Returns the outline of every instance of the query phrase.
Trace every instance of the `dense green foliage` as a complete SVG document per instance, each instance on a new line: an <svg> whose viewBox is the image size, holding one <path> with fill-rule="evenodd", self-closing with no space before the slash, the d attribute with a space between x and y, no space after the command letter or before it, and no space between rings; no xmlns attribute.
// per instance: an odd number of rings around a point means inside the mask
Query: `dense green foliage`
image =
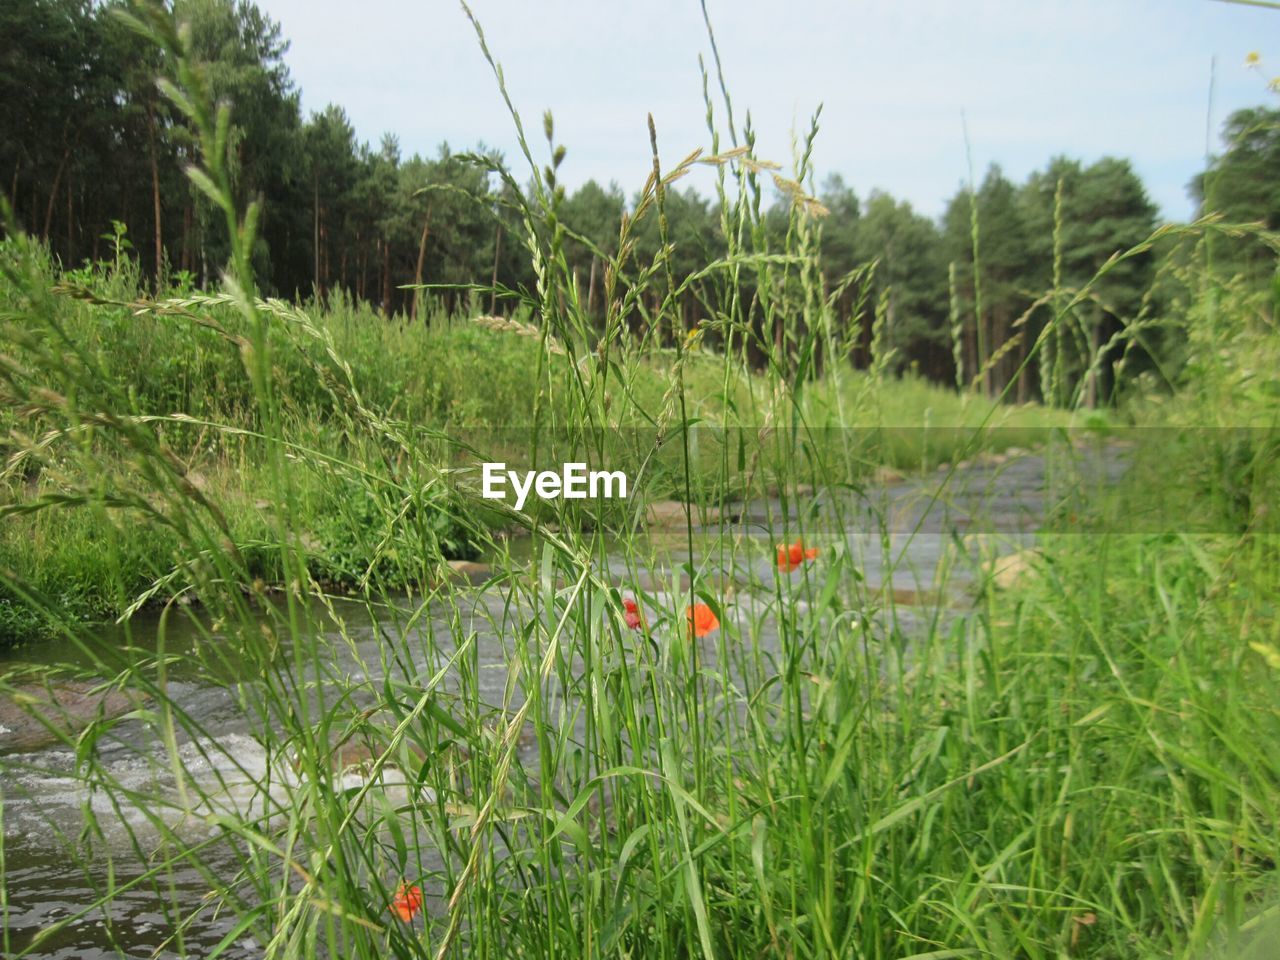
<svg viewBox="0 0 1280 960"><path fill-rule="evenodd" d="M416 317L421 297L410 288L427 284L427 296L458 309L470 284L498 287L482 306L492 312L535 306L532 265L522 255L515 183L502 183L485 148L461 155L442 145L436 157L403 156L392 131L376 147L358 142L341 106L332 105L306 119L282 56L287 45L281 28L251 4L219 0L176 0L173 15L190 30L190 48L214 97L232 103L230 180L237 203L264 199L253 259L259 285L286 297L338 295ZM890 364L940 382L981 385L990 396L1010 385L1016 399L1064 402L1076 387L1059 383L1031 348L1050 313L1034 304L1059 270L1058 287L1075 290L1109 258L1148 236L1156 213L1127 162L1108 157L1088 166L1061 156L1018 186L993 167L976 187L978 216L971 217L970 189L960 188L939 225L880 192L862 198L836 177L820 193L826 209L819 266L827 292L859 265L878 264L869 300L847 289L837 304L855 364L870 365L874 304L886 296L886 338L896 350ZM164 58L118 18L127 1L41 0L0 5L0 33L18 40L0 67L0 163L7 198L20 224L68 266L105 257L113 223L122 223L148 277L209 288L227 261L228 249L211 202L181 174L197 149L190 119L171 108L154 83ZM1211 166L1206 206L1234 220L1262 218L1275 229L1277 111L1258 108L1230 117L1223 134L1229 150ZM639 199L589 181L571 193L552 185L575 293L597 325L603 323L606 262L617 255L622 216L633 216ZM1108 274L1081 309L1082 347L1070 337L1060 369L1079 378L1089 357L1134 314L1151 281L1152 259L1135 257ZM669 191L666 206L673 270L682 277L727 254L719 211L697 194ZM710 318L718 283L702 277L679 294L681 323L688 329ZM790 195L783 186L752 245L756 252L785 250ZM660 243L656 218L646 218L616 266L629 273L651 263ZM1110 355L1083 389L1090 402L1100 402L1113 388ZM739 276L754 325L762 323L751 276ZM961 308L954 318L948 304L949 272ZM656 275L644 287L650 299L659 295ZM760 363L767 349L754 343L749 357ZM1268 270L1265 252L1250 254L1259 269ZM776 330L759 334L779 345Z"/></svg>

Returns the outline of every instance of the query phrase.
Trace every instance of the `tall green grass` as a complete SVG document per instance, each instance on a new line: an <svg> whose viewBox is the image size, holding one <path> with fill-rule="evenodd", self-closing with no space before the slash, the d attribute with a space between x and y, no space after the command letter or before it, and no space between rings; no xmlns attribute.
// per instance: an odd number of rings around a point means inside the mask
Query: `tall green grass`
<svg viewBox="0 0 1280 960"><path fill-rule="evenodd" d="M5 921L5 953L37 956L74 917L148 887L169 920L173 953L215 955L251 938L254 954L275 957L1231 957L1263 944L1276 925L1280 730L1275 539L1229 523L1234 499L1203 502L1220 533L1196 539L1167 529L1043 535L1034 569L1013 591L981 589L971 611L904 610L854 562L850 489L887 452L881 428L920 424L960 427L942 449L900 453L910 466L969 458L1004 416L1068 427L1073 414L1013 413L886 376L884 310L877 312L873 370L857 375L835 361L848 334L815 272L821 225L809 182L816 120L783 187L794 199L785 248L768 247L760 200L772 172L754 155L750 127L737 128L717 58L705 81L711 151L666 169L653 123L653 172L608 264L604 327L588 321L562 250L554 123L543 122L550 164L538 163L513 110L533 184L521 207L538 287L505 332L436 317L427 331L378 321L341 302L325 314L256 299L249 262L256 213L235 208L226 161L227 122L165 15L140 6L138 23L177 65L166 89L200 135L192 180L225 214L233 255L220 293L142 302L120 273L76 278L52 293L39 249L19 237L10 245L0 382L13 405L4 522L51 532L92 527L67 567L100 572L94 592L133 605L143 578L162 607L150 649L128 619L110 658L75 621L76 607L40 585L31 558L59 555L31 535L0 575L5 591L61 630L100 673L145 698L131 715L64 736L78 786L109 802L86 806L83 835L64 840L98 884L99 897L19 943ZM674 560L641 534L640 508L595 503L524 514L480 500L469 464L495 449L529 463L636 464L640 497L768 502L768 528L685 524ZM668 186L703 159L715 163L727 257L699 271L713 293L700 326L687 331L672 306L688 278L671 275L663 210ZM263 754L259 765L184 704L177 678L225 686ZM450 537L493 552L495 578L479 592L435 576ZM654 263L635 263L628 240L640 217L658 218L665 244ZM236 919L217 949L190 945L213 904ZM155 777L140 789L105 749L121 735ZM776 573L776 546L799 538L821 553L789 574ZM1086 291L1051 291L1050 343ZM391 908L402 883L423 889L425 908L403 921ZM719 620L718 630L690 638L686 607L703 602ZM527 562L490 533L500 523L528 531ZM194 868L210 894L199 903L176 877ZM178 657L172 639L179 617L198 639ZM326 587L336 579L356 591L358 616ZM646 622L628 626L623 598L637 598ZM765 351L765 374L749 372L747 346ZM168 363L190 365L180 377L149 375ZM889 518L866 532L890 546ZM796 493L815 484L826 505ZM1262 390L1257 415L1275 416Z"/></svg>
<svg viewBox="0 0 1280 960"><path fill-rule="evenodd" d="M581 398L562 352L544 356L529 304L508 320L430 312L425 322L385 318L336 292L322 306L263 305L274 321L265 332L280 397L280 430L289 455L296 521L309 573L326 586L353 590L369 575L383 589L419 587L439 578L441 560L476 556L492 530L510 523L440 482L410 512L429 505L433 518L419 525L382 522L399 514L418 461L466 469L477 462L464 443L474 439L490 456L523 467L558 464L577 455L575 432L550 429L539 452L528 443L529 428L544 411L554 425L575 423ZM61 272L40 246L12 240L1 248L0 300L17 316L37 289L59 335L78 347L74 402L80 410L110 409L144 421L176 471L220 506L231 540L247 552L249 579L281 580L264 503L273 485L264 467L261 415L243 353L252 329L229 296L174 289L158 299L146 294L135 262L127 257ZM756 432L752 418L791 400L777 396L772 377L703 349L680 354L626 337L612 362L620 388L603 387L611 405L606 420L597 421L599 461L643 479L644 496L718 502L778 488L780 478L767 462L737 463L739 434ZM1070 422L1066 415L1036 407L998 409L917 380L855 372L810 381L800 397L802 416L816 427L782 442L818 450L831 481L860 483L885 464L913 472L965 457L973 429L986 419L996 428L986 446L1030 446L1047 426ZM56 601L58 611L90 620L112 618L169 569L179 541L156 526L117 523L105 512L27 511L14 511L0 534L0 565L25 572L28 584ZM130 488L128 461L96 442L78 465L62 452L89 425L70 424L61 394L34 396L25 385L16 405L0 415L12 438L0 487L12 503L57 503L115 472L117 484ZM683 450L657 444L665 429L649 411L661 411L673 387L672 364L677 358L695 428L686 478ZM0 643L47 636L50 626L0 590ZM63 356L15 326L6 342L37 359L50 383L63 377ZM420 556L419 564L396 564L365 535L371 526L393 539L395 552ZM404 425L409 449L386 446L381 416ZM121 583L101 555L109 537L119 540ZM626 508L610 512L610 527L628 526ZM591 344L599 335L585 329L568 335Z"/></svg>

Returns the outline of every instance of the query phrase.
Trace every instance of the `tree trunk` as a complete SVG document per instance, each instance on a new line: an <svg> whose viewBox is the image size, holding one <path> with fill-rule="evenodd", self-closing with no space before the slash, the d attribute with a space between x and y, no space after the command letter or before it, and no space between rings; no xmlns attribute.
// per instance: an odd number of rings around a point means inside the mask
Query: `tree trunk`
<svg viewBox="0 0 1280 960"><path fill-rule="evenodd" d="M56 172L51 186L47 204L42 235L42 239L47 242L50 233L55 202L63 174L70 155L71 149L69 144L67 144Z"/></svg>
<svg viewBox="0 0 1280 960"><path fill-rule="evenodd" d="M357 257L356 297L360 300L364 300L367 262L367 251L359 229L355 234L355 245L358 252Z"/></svg>
<svg viewBox="0 0 1280 960"><path fill-rule="evenodd" d="M313 245L314 261L313 284L313 294L319 298L320 294L320 224L318 178L313 173Z"/></svg>
<svg viewBox="0 0 1280 960"><path fill-rule="evenodd" d="M69 175L66 194L67 214L67 229L66 238L67 242L66 255L68 264L74 262L74 215L73 205L74 197L71 177Z"/></svg>
<svg viewBox="0 0 1280 960"><path fill-rule="evenodd" d="M392 289L391 278L390 243L388 238L383 238L382 306L384 315L389 317L391 309L391 293Z"/></svg>
<svg viewBox="0 0 1280 960"><path fill-rule="evenodd" d="M1027 360L1029 350L1028 337L1029 326L1023 326L1023 337L1019 350L1017 400L1020 405L1029 402L1029 378L1031 365Z"/></svg>
<svg viewBox="0 0 1280 960"><path fill-rule="evenodd" d="M996 304L991 311L991 333L990 344L991 356L995 357L999 353L1005 342L1005 334L1004 311L1002 305ZM989 377L988 396L993 396L1001 390L1006 382L1006 370L1009 357L1005 356L993 365Z"/></svg>
<svg viewBox="0 0 1280 960"><path fill-rule="evenodd" d="M163 266L162 209L158 170L156 139L154 102L148 102L148 130L153 202L154 228L155 282L159 288Z"/></svg>
<svg viewBox="0 0 1280 960"><path fill-rule="evenodd" d="M432 213L432 207L429 203L427 209L420 240L415 270L415 288L412 293L410 311L410 320L416 320L419 301L423 292L418 288L422 283L425 255Z"/></svg>
<svg viewBox="0 0 1280 960"><path fill-rule="evenodd" d="M184 209L182 235L182 247L181 258L182 270L188 273L192 273L191 238L193 223L193 207L189 200Z"/></svg>
<svg viewBox="0 0 1280 960"><path fill-rule="evenodd" d="M327 217L322 217L320 237L320 248L322 253L319 295L323 298L327 298L327 293L332 281L331 248L328 237L328 226Z"/></svg>

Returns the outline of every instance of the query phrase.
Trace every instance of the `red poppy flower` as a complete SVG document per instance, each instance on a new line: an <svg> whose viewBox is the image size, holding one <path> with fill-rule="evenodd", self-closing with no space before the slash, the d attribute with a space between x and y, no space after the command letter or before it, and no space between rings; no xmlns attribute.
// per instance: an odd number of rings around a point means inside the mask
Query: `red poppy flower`
<svg viewBox="0 0 1280 960"><path fill-rule="evenodd" d="M793 545L778 545L777 550L777 565L780 572L789 573L801 566L804 562L816 558L819 552L817 548L805 548L802 541L798 539Z"/></svg>
<svg viewBox="0 0 1280 960"><path fill-rule="evenodd" d="M720 625L718 620L711 608L705 603L700 602L686 609L686 614L693 636L700 638L718 629Z"/></svg>
<svg viewBox="0 0 1280 960"><path fill-rule="evenodd" d="M416 885L408 885L402 882L398 888L389 909L393 912L403 921L408 922L421 910L423 898L421 888Z"/></svg>
<svg viewBox="0 0 1280 960"><path fill-rule="evenodd" d="M622 602L624 610L624 620L627 626L634 630L639 629L644 626L644 619L642 614L635 599L631 598L624 598Z"/></svg>

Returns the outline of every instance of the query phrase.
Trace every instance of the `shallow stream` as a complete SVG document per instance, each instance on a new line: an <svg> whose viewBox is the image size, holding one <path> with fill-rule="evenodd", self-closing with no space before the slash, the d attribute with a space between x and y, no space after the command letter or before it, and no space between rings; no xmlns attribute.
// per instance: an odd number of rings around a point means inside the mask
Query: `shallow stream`
<svg viewBox="0 0 1280 960"><path fill-rule="evenodd" d="M252 708L254 682L228 663L220 675L189 654L208 639L208 622L169 617L163 632L164 650L178 656L166 673L167 694L197 726L176 735L172 745L208 800L191 804L175 786L167 744L128 711L150 708L139 699L110 704L126 716L96 743L96 761L124 792L126 803L85 786L74 747L8 703L0 713L0 796L3 800L4 953L19 954L49 925L84 910L84 915L42 940L30 956L53 958L204 956L235 928L237 916L207 909L174 940L178 919L165 906L176 902L189 914L211 890L210 879L194 866L177 864L158 878L163 897L148 879L129 887L166 848L154 846L156 817L186 840L208 834L209 801L231 816L260 814L297 774L280 754L273 756L252 733L262 721ZM1049 491L1043 454L984 460L955 473L886 481L869 489L841 493L840 510L831 495L790 497L792 518L784 517L778 498L740 504L721 522L694 529L694 560L711 538L727 536L759 541L744 568L718 572L721 583L752 584L767 594L777 571L770 551L802 513L811 528L829 531L814 544L847 551L874 595L892 591L892 628L907 637L967 616L985 575L983 560L1028 546L1047 517L1062 510L1063 496ZM404 647L434 652L413 663L389 662L382 654L383 637L367 607L350 601L333 601L331 609L313 608L313 622L334 624L323 640L334 659L331 676L379 682L379 668L427 677L447 668L457 621L474 639L477 690L491 708L518 706L507 689L512 646L501 634L511 615L503 580L456 590L410 628L431 641ZM78 667L125 658L124 645L153 653L162 630L158 613L135 616L128 632L117 626L100 629L89 652L67 641L6 652L7 659ZM634 581L650 600L677 603L669 592L682 588L679 570L689 561L686 531L653 529L650 538L655 567L640 572L619 553L606 551L606 578L623 586ZM67 850L85 846L113 852L115 898L105 910L93 907L105 878ZM1124 468L1121 451L1100 447L1087 474L1092 484L1110 484ZM257 957L262 947L246 936L234 938L222 957ZM725 603L726 616L751 615L752 593L744 588ZM69 682L58 688L65 704L90 699L91 682ZM206 863L230 880L237 864L214 849L205 853ZM766 652L778 639L766 624L756 638ZM91 811L98 830L84 834L86 811ZM531 762L533 746L522 742L520 752ZM441 687L461 682L446 674Z"/></svg>

